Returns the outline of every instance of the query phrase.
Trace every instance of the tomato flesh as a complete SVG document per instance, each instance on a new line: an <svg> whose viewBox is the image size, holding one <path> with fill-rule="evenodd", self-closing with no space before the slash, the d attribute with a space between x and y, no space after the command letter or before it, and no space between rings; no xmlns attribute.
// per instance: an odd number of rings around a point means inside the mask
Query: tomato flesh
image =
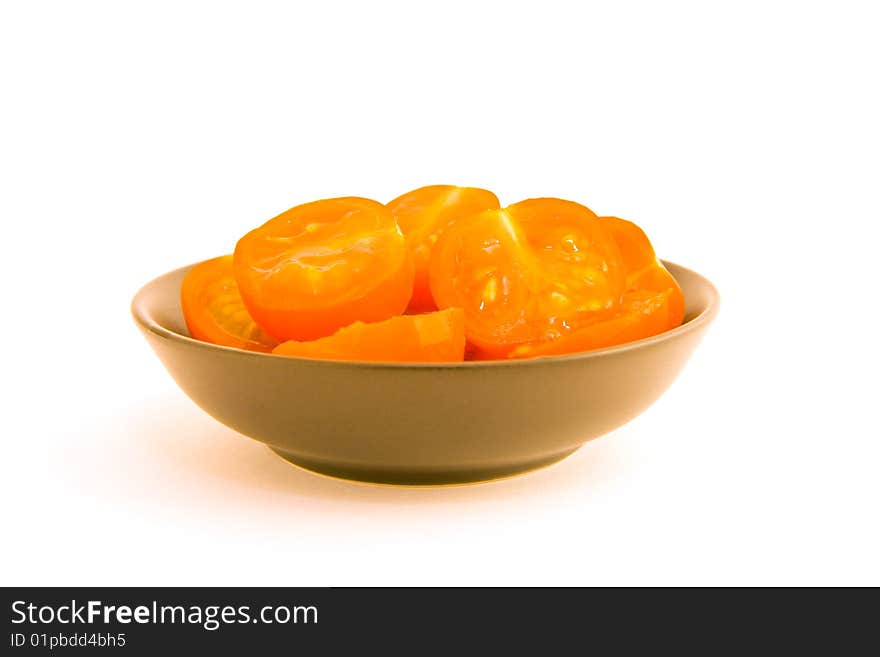
<svg viewBox="0 0 880 657"><path fill-rule="evenodd" d="M277 342L260 329L246 310L233 275L233 256L226 255L197 264L186 274L181 287L181 307L190 334L193 338L220 345L255 351L270 352Z"/></svg>
<svg viewBox="0 0 880 657"><path fill-rule="evenodd" d="M391 362L454 362L463 360L465 345L463 313L459 308L423 314L399 316L381 322L371 323L357 322L340 330L331 336L312 341L287 341L279 345L273 350L275 354L308 358L356 361Z"/></svg>
<svg viewBox="0 0 880 657"><path fill-rule="evenodd" d="M645 290L656 292L669 292L667 302L669 306L669 324L665 330L681 324L685 313L685 301L683 293L677 282L657 257L649 239L642 229L634 223L617 217L600 217L600 221L619 247L626 276L626 286L628 291Z"/></svg>
<svg viewBox="0 0 880 657"><path fill-rule="evenodd" d="M244 303L253 317L264 330L280 340L311 340L326 336L356 321L377 322L403 312L411 296L414 272L404 239L389 208L375 201L354 197L344 197L313 202L295 207L268 221L239 240L234 253L234 272Z"/></svg>
<svg viewBox="0 0 880 657"><path fill-rule="evenodd" d="M613 346L657 335L680 323L673 320L670 301L671 289L664 292L654 292L646 290L637 290L625 293L620 308L613 316L575 330L555 340L517 347L507 355L511 358L522 358L566 354L586 351Z"/></svg>
<svg viewBox="0 0 880 657"><path fill-rule="evenodd" d="M466 332L477 358L504 358L516 347L557 339L586 324L612 314L620 304L626 283L619 250L595 214L580 204L559 199L542 198L529 200L457 221L447 227L435 246L430 267L430 283L433 296L440 308L461 307L464 311Z"/></svg>
<svg viewBox="0 0 880 657"><path fill-rule="evenodd" d="M422 312L438 308L430 291L429 272L430 255L434 245L446 227L455 221L486 210L499 208L500 204L495 194L485 189L447 185L433 185L413 190L396 198L388 204L406 238L408 249L413 260L415 269L413 293L408 306L408 312Z"/></svg>
<svg viewBox="0 0 880 657"><path fill-rule="evenodd" d="M684 319L685 303L683 294L676 281L656 257L653 247L643 230L634 223L614 217L601 217L600 222L618 246L626 281L626 289L621 303L612 316L598 319L557 339L518 347L509 353L509 357L520 358L566 354L613 346L654 336L680 325Z"/></svg>

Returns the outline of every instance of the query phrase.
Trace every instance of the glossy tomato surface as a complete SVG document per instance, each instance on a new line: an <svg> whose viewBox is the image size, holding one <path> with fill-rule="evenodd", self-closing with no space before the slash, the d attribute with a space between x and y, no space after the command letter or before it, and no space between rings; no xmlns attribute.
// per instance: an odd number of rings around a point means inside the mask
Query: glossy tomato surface
<svg viewBox="0 0 880 657"><path fill-rule="evenodd" d="M519 347L511 351L510 357L518 358L564 354L613 346L654 336L680 325L684 319L685 301L680 286L657 258L653 247L644 231L634 223L615 217L601 217L600 222L618 246L625 275L626 289L620 305L611 316L598 318L556 339Z"/></svg>
<svg viewBox="0 0 880 657"><path fill-rule="evenodd" d="M434 246L446 227L457 220L491 209L500 208L498 198L490 191L478 188L447 185L432 185L413 190L396 198L388 204L407 240L407 245L415 267L415 278L412 297L408 308L409 312L423 312L437 308L430 290L429 275L430 256Z"/></svg>
<svg viewBox="0 0 880 657"><path fill-rule="evenodd" d="M503 209L491 210L455 222L446 228L434 247L430 267L430 285L434 299L441 308L460 307L464 311L466 335L477 358L503 358L519 347L557 339L584 325L612 315L620 304L626 287L625 274L617 245L592 210L573 202L550 197L523 201Z"/></svg>
<svg viewBox="0 0 880 657"><path fill-rule="evenodd" d="M278 343L258 327L245 308L233 275L233 259L230 254L196 264L187 274L181 286L181 307L190 335L194 338L211 343L255 351L269 352Z"/></svg>
<svg viewBox="0 0 880 657"><path fill-rule="evenodd" d="M644 231L635 223L615 217L601 217L600 221L619 248L626 275L626 286L628 291L643 290L661 293L668 292L669 319L667 329L681 324L684 318L685 308L685 300L680 286L656 256L653 246Z"/></svg>
<svg viewBox="0 0 880 657"><path fill-rule="evenodd" d="M273 353L281 355L309 358L358 361L399 362L454 362L463 360L465 345L463 313L459 308L422 314L399 316L381 322L371 323L357 322L340 330L331 336L308 342L288 341L277 346Z"/></svg>
<svg viewBox="0 0 880 657"><path fill-rule="evenodd" d="M673 314L670 302L671 291L659 292L638 290L625 293L621 305L613 315L578 328L556 339L517 347L507 355L511 358L522 358L565 354L586 351L618 345L653 336L663 332L681 323L672 321Z"/></svg>
<svg viewBox="0 0 880 657"><path fill-rule="evenodd" d="M295 207L272 219L239 240L234 253L234 273L245 305L260 326L279 340L311 340L330 335L340 328L357 321L374 322L386 319L403 312L411 298L414 270L404 239L390 210L379 202L357 197L345 197L317 201Z"/></svg>

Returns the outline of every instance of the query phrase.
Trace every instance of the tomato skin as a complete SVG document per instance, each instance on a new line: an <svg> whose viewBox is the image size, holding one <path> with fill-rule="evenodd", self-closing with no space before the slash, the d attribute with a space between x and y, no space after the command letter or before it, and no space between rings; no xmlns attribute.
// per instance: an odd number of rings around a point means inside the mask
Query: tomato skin
<svg viewBox="0 0 880 657"><path fill-rule="evenodd" d="M341 329L333 335L313 341L289 341L281 343L272 352L278 355L318 359L377 362L461 362L464 357L465 343L463 313L459 308L423 314L399 316L376 323L357 322Z"/></svg>
<svg viewBox="0 0 880 657"><path fill-rule="evenodd" d="M297 206L268 221L239 240L234 253L234 271L245 306L263 329L279 340L315 340L357 321L374 322L383 320L403 312L411 296L414 274L414 268L403 237L389 209L375 201L354 196L318 201Z"/></svg>
<svg viewBox="0 0 880 657"><path fill-rule="evenodd" d="M433 246L447 226L455 221L486 210L499 208L500 204L496 195L486 189L448 185L433 185L415 189L396 198L387 204L394 215L407 241L407 246L414 263L415 276L412 296L407 308L408 312L426 312L437 308L430 289L429 265Z"/></svg>
<svg viewBox="0 0 880 657"><path fill-rule="evenodd" d="M626 285L617 247L594 213L584 206L560 199L543 198L526 200L499 210L492 210L458 221L447 227L435 246L430 265L430 283L433 296L440 308L459 307L464 308L466 333L476 359L504 358L517 347L557 338L583 325L612 314L620 303Z"/></svg>
<svg viewBox="0 0 880 657"><path fill-rule="evenodd" d="M192 267L183 280L181 287L181 309L191 337L206 342L253 351L270 352L277 343L257 326L246 310L233 275L233 259L230 254L199 263Z"/></svg>

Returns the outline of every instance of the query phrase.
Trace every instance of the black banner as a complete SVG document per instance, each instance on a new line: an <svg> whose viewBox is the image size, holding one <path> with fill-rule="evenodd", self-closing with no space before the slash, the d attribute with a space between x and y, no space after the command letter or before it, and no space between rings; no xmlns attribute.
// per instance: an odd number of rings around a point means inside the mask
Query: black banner
<svg viewBox="0 0 880 657"><path fill-rule="evenodd" d="M460 652L479 645L492 646L512 645L537 638L547 647L564 638L572 628L600 623L612 614L601 594L574 590L452 589L186 588L34 588L4 590L5 654L64 654L69 650L121 654L149 654L217 650L267 654L337 654L353 648L395 654L418 654L443 647Z"/></svg>
<svg viewBox="0 0 880 657"><path fill-rule="evenodd" d="M528 648L537 654L581 653L600 646L627 653L652 653L645 646L702 649L702 654L713 654L719 648L766 649L775 646L786 649L806 638L819 647L833 608L822 605L792 605L787 599L784 615L777 592L748 593L749 603L738 610L718 599L718 592L690 591L583 589L490 589L152 588L8 588L3 590L5 629L3 654L127 654L132 655L201 654L214 649L226 654L341 654L345 652L416 655L442 650L468 655L477 649ZM837 651L871 624L868 613L852 615L846 634L835 636L832 644Z"/></svg>

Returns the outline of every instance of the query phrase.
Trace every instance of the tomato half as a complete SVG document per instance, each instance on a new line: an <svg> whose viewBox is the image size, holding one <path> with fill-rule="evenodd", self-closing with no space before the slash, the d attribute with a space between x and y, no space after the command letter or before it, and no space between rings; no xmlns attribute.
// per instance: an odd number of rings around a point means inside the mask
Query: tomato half
<svg viewBox="0 0 880 657"><path fill-rule="evenodd" d="M683 293L677 282L656 256L653 246L644 231L634 223L617 217L600 217L600 221L619 247L626 275L626 290L645 290L657 292L669 292L667 303L669 307L669 325L665 330L681 324L685 313L685 301Z"/></svg>
<svg viewBox="0 0 880 657"><path fill-rule="evenodd" d="M277 342L258 327L245 308L233 275L233 256L226 255L197 264L186 274L181 287L181 307L191 337L216 344L261 352L270 352Z"/></svg>
<svg viewBox="0 0 880 657"><path fill-rule="evenodd" d="M311 340L330 335L340 328L356 321L377 322L404 312L411 295L414 272L404 238L390 210L383 204L365 198L345 197L318 201L294 207L247 234L237 244L234 255L234 272L244 303L253 317L266 331L280 340Z"/></svg>
<svg viewBox="0 0 880 657"><path fill-rule="evenodd" d="M420 188L399 196L388 204L406 238L408 247L415 266L415 278L412 297L408 307L409 312L419 312L437 309L431 293L428 273L431 252L439 236L448 225L457 220L486 210L499 208L500 204L495 194L485 189L444 185L434 185Z"/></svg>
<svg viewBox="0 0 880 657"><path fill-rule="evenodd" d="M454 362L463 360L465 345L463 313L459 308L423 314L399 316L381 322L371 323L357 322L340 330L331 336L308 342L288 341L277 346L272 353L281 355L311 358L357 361L400 362Z"/></svg>
<svg viewBox="0 0 880 657"><path fill-rule="evenodd" d="M613 313L620 303L625 287L625 276L617 246L594 213L580 204L559 199L543 198L526 200L503 209L491 210L455 222L446 228L434 248L430 266L430 285L434 299L440 308L461 307L464 311L466 334L480 358L506 357L516 347L556 339L585 324Z"/></svg>
<svg viewBox="0 0 880 657"><path fill-rule="evenodd" d="M621 344L657 335L682 324L685 311L685 300L679 285L657 258L652 245L643 230L634 223L614 217L601 217L600 221L619 248L626 280L626 290L621 303L612 316L598 319L554 340L517 347L508 356L515 358L555 355L592 350Z"/></svg>
<svg viewBox="0 0 880 657"><path fill-rule="evenodd" d="M613 346L657 335L677 325L671 319L672 313L670 301L672 291L656 292L645 290L634 290L624 294L623 300L617 312L611 317L599 320L592 324L576 329L557 339L518 347L510 352L509 358L522 358L573 353Z"/></svg>

